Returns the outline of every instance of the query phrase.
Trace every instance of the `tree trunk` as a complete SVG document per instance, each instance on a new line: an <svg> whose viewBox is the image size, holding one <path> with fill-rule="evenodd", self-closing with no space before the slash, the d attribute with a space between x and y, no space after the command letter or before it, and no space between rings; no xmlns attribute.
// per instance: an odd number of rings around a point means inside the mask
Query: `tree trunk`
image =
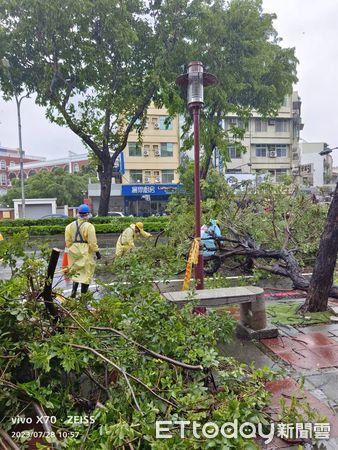
<svg viewBox="0 0 338 450"><path fill-rule="evenodd" d="M98 168L99 177L101 188L100 199L98 213L99 216L107 216L109 209L109 204L111 188L112 181L113 165L112 161L110 159L105 159L102 163Z"/></svg>
<svg viewBox="0 0 338 450"><path fill-rule="evenodd" d="M206 180L210 166L211 162L211 159L216 147L216 145L212 144L211 147L211 151L206 151L204 157L203 163L200 172L200 176L201 180Z"/></svg>
<svg viewBox="0 0 338 450"><path fill-rule="evenodd" d="M315 266L311 280L306 301L302 309L303 311L312 312L319 312L327 310L328 299L333 280L336 263L338 248L338 183L337 183L334 195L329 210L326 224L321 238L318 252L316 258Z"/></svg>

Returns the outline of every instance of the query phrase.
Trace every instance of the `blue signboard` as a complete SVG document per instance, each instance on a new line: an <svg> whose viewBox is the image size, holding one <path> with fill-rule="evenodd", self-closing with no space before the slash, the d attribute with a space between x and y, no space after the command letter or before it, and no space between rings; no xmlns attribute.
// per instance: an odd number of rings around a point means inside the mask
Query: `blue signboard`
<svg viewBox="0 0 338 450"><path fill-rule="evenodd" d="M154 196L166 196L176 192L179 186L178 184L135 184L131 185L122 185L122 196L130 196L134 197L147 195Z"/></svg>

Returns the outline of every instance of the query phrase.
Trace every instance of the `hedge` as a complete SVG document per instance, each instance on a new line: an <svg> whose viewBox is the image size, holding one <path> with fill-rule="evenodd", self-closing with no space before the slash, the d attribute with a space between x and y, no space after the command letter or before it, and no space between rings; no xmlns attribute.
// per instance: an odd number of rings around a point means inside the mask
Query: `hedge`
<svg viewBox="0 0 338 450"><path fill-rule="evenodd" d="M10 225L12 226L5 227L0 224L0 231L4 236L11 235L27 230L30 236L55 235L64 233L65 227L69 221L68 219L64 219L65 221L64 225L48 225L16 226ZM95 224L95 227L97 234L106 233L120 233L130 224L135 222L135 219L131 218L125 218L129 220L113 220L109 223L99 223ZM165 229L168 219L164 220L156 220L157 218L152 217L147 220L138 218L137 220L143 220L146 230L152 232L158 232Z"/></svg>
<svg viewBox="0 0 338 450"><path fill-rule="evenodd" d="M16 227L49 226L57 226L57 225L65 227L68 224L75 220L75 218L49 218L45 219L21 219L9 220L11 219L0 220L0 228ZM156 222L166 224L168 220L168 216L162 216L158 217L154 216L146 217L115 217L95 217L90 219L89 221L94 224L109 224L113 223L120 224L127 224L134 222L140 221L146 224L149 222L154 223Z"/></svg>

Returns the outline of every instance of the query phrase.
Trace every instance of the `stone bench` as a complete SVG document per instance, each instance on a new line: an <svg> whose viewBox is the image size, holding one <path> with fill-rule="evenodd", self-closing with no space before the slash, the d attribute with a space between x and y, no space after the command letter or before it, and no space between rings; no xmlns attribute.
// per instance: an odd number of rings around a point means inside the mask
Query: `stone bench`
<svg viewBox="0 0 338 450"><path fill-rule="evenodd" d="M255 286L240 287L221 288L198 290L194 292L194 297L199 300L198 306L204 306L208 308L215 308L233 304L240 304L240 321L237 325L237 333L239 336L251 339L257 339L278 337L278 329L267 325L265 306L265 301L263 295L263 289ZM180 307L182 307L191 301L191 292L187 291L177 291L173 292L161 293L168 301Z"/></svg>

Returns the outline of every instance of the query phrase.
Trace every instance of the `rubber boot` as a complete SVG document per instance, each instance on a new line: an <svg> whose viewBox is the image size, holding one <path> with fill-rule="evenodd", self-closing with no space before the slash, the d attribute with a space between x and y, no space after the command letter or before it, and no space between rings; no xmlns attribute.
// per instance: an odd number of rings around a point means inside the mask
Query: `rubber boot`
<svg viewBox="0 0 338 450"><path fill-rule="evenodd" d="M77 288L78 290L79 283L75 282L73 282L73 285L71 295L70 297L72 298L76 298Z"/></svg>
<svg viewBox="0 0 338 450"><path fill-rule="evenodd" d="M82 282L81 287L81 294L83 294L87 293L89 288L89 284L83 284Z"/></svg>

